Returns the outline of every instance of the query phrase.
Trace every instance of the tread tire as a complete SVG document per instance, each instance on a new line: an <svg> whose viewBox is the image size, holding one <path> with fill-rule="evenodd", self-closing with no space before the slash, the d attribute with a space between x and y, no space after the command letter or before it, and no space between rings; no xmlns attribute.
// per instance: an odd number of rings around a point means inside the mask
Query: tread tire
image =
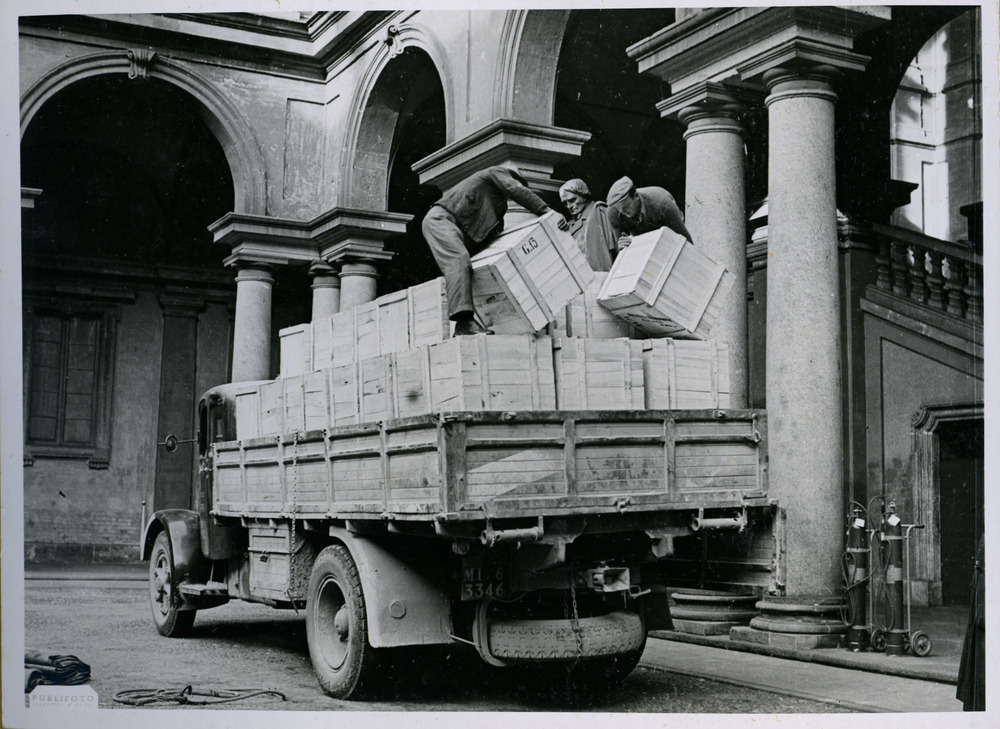
<svg viewBox="0 0 1000 729"><path fill-rule="evenodd" d="M579 648L571 620L500 620L491 622L489 626L490 651L495 657L507 660L565 661L580 658ZM622 611L599 617L578 619L584 634L582 639L586 658L615 658L619 654L640 649L645 643L645 634L639 617L632 613Z"/></svg>
<svg viewBox="0 0 1000 729"><path fill-rule="evenodd" d="M179 592L172 551L168 534L163 530L156 536L150 558L149 575L150 603L153 619L159 633L164 636L174 638L182 638L190 634L196 615L196 610L181 610L182 600Z"/></svg>
<svg viewBox="0 0 1000 729"><path fill-rule="evenodd" d="M370 695L380 669L381 653L370 645L368 631L365 599L357 566L346 547L338 544L326 547L318 555L313 566L307 594L306 625L308 647L315 673L322 688L329 696L339 699L358 699Z"/></svg>

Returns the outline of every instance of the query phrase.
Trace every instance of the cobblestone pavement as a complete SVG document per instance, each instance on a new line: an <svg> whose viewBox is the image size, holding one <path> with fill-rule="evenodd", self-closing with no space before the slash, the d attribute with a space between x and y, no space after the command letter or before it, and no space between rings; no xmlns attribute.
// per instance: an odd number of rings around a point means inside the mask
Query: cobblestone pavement
<svg viewBox="0 0 1000 729"><path fill-rule="evenodd" d="M27 581L25 604L25 647L55 654L73 654L92 666L91 687L98 693L100 709L126 709L112 698L119 692L132 689L180 689L189 684L199 689L265 688L282 692L287 700L265 695L209 708L234 710L482 712L547 712L551 711L773 714L846 712L845 707L640 667L629 677L621 690L597 705L570 707L554 705L539 695L529 672L489 670L471 650L413 650L399 653L397 676L379 700L361 703L334 700L323 694L315 679L308 654L303 615L239 601L197 614L193 636L182 640L160 637L151 621L145 583ZM203 711L193 707L178 707L178 711Z"/></svg>

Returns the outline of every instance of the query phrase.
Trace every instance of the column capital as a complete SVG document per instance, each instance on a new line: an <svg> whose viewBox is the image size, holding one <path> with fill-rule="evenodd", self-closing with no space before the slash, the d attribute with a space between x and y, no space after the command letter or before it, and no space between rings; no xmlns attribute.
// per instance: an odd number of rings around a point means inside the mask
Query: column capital
<svg viewBox="0 0 1000 729"><path fill-rule="evenodd" d="M555 166L580 156L583 145L591 138L588 132L551 126L540 125L507 119L498 119L479 130L414 163L412 169L419 174L421 184L432 184L443 192L475 172L493 165L502 165L517 168L534 190L553 192L558 191L559 183L550 179Z"/></svg>
<svg viewBox="0 0 1000 729"><path fill-rule="evenodd" d="M343 241L325 251L323 255L323 261L328 264L339 267L342 276L346 265L356 263L363 263L374 265L391 260L394 256L393 252L384 250L382 241L373 241L359 238Z"/></svg>
<svg viewBox="0 0 1000 729"><path fill-rule="evenodd" d="M333 280L337 280L339 273L338 267L322 260L312 263L309 267L308 274L314 281L314 286L316 286L318 281L328 279Z"/></svg>
<svg viewBox="0 0 1000 729"><path fill-rule="evenodd" d="M350 260L343 263L339 275L340 279L356 276L369 277L367 278L378 279L378 272L374 261L364 260Z"/></svg>
<svg viewBox="0 0 1000 729"><path fill-rule="evenodd" d="M275 282L273 267L255 262L241 262L233 265L237 270L236 280L237 284L244 282L260 282L270 284Z"/></svg>
<svg viewBox="0 0 1000 729"><path fill-rule="evenodd" d="M748 108L761 104L762 98L759 92L747 89L730 87L722 83L712 82L702 82L688 87L659 102L656 106L662 117L677 120L687 125L685 118L698 113L741 115Z"/></svg>
<svg viewBox="0 0 1000 729"><path fill-rule="evenodd" d="M769 69L763 73L761 78L770 95L765 100L765 105L772 103L776 95L808 95L829 98L834 102L837 98L833 88L841 73L839 69L827 64L793 63Z"/></svg>
<svg viewBox="0 0 1000 729"><path fill-rule="evenodd" d="M718 133L743 135L742 113L745 109L741 105L729 104L706 104L697 106L686 107L677 114L678 121L685 125L686 129L683 135L685 142L698 134L711 134Z"/></svg>
<svg viewBox="0 0 1000 729"><path fill-rule="evenodd" d="M309 221L303 221L245 214L229 213L208 226L215 243L230 246L231 254L223 263L228 266L256 263L278 266L310 263L319 258L328 259L338 248L355 246L380 251L386 238L405 234L411 215L378 211L342 208L334 208Z"/></svg>

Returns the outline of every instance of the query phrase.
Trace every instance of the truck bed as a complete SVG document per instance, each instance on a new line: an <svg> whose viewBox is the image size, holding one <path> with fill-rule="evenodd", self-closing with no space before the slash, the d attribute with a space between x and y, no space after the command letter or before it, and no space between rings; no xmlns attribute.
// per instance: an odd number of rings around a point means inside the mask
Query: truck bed
<svg viewBox="0 0 1000 729"><path fill-rule="evenodd" d="M767 492L766 421L764 410L453 412L242 441L213 444L213 512L220 517L271 518L396 519L457 521L473 519L618 513L733 506L765 501Z"/></svg>

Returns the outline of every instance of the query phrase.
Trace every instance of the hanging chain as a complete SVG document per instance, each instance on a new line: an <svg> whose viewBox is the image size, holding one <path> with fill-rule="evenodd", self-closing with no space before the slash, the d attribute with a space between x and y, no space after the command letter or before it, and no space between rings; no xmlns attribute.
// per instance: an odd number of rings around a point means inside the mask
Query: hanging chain
<svg viewBox="0 0 1000 729"><path fill-rule="evenodd" d="M291 519L289 553L288 584L285 589L285 593L292 605L297 616L298 612L295 602L290 593L290 588L292 583L295 570L296 540L296 498L298 474L298 466L297 462L299 434L297 430L294 435L293 445L291 490Z"/></svg>
<svg viewBox="0 0 1000 729"><path fill-rule="evenodd" d="M582 657L584 651L582 631L579 620L579 615L578 608L575 585L575 580L571 578L570 591L572 606L572 625L578 649L578 655Z"/></svg>

